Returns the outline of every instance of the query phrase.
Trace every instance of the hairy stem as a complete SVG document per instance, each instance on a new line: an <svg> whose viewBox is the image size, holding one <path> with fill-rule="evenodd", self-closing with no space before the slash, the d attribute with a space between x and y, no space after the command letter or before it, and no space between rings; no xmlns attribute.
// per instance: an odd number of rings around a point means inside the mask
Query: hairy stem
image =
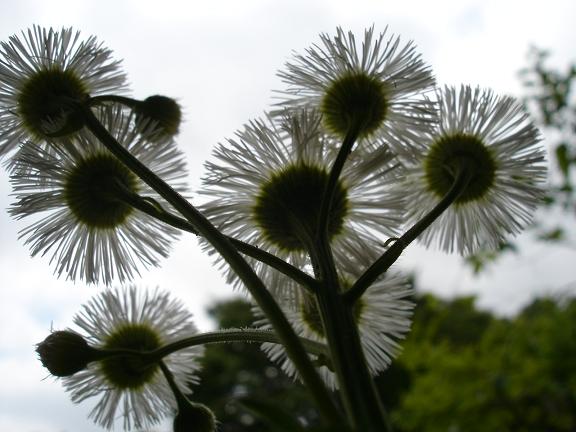
<svg viewBox="0 0 576 432"><path fill-rule="evenodd" d="M234 342L257 343L269 343L282 344L281 340L273 331L269 330L247 328L245 329L226 329L218 331L202 333L172 342L157 349L152 351L138 351L130 349L101 349L95 348L94 360L100 360L111 357L134 356L141 357L150 363L156 363L162 360L166 356L183 349L190 347L211 344L229 343ZM328 350L326 345L306 338L301 337L300 340L302 344L309 353L315 355L328 355Z"/></svg>

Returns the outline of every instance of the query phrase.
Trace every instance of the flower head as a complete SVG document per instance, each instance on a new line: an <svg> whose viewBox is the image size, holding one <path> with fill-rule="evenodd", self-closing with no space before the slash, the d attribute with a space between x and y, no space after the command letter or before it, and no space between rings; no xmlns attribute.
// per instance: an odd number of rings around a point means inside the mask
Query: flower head
<svg viewBox="0 0 576 432"><path fill-rule="evenodd" d="M412 42L402 45L398 37L391 36L386 40L386 30L375 38L373 28L366 30L361 48L357 45L354 35L337 28L337 35L333 38L326 34L320 35L321 43L308 49L305 55L295 55L294 60L286 64L286 71L279 72L280 78L290 86L283 94L287 97L278 104L283 107L296 108L308 107L320 110L326 128L341 138L354 131L362 138L370 137L379 144L382 140L398 154L411 158L421 149L420 136L433 126L435 119L435 109L433 103L421 96L425 93L433 90L434 80L428 68L416 53ZM363 140L362 145L369 145L371 141Z"/></svg>
<svg viewBox="0 0 576 432"><path fill-rule="evenodd" d="M51 253L51 261L57 264L56 272L59 276L64 273L70 280L83 279L90 283L102 282L109 284L116 277L121 281L131 278L140 265L158 265L158 258L167 256L170 243L178 235L178 231L132 207L127 199L136 195L154 200L161 205L168 205L150 188L117 159L94 137L86 132L72 137L62 145L41 146L30 143L19 151L14 160L14 170L11 178L17 200L9 210L17 219L46 212L45 216L23 230L21 235L31 247L32 255ZM159 176L181 192L187 189L181 180L186 174L183 156L171 141L151 144L134 131L133 121L120 108L104 107L98 113L102 122L117 140Z"/></svg>
<svg viewBox="0 0 576 432"><path fill-rule="evenodd" d="M316 232L322 196L337 149L332 141L322 134L319 114L310 111L284 118L280 125L271 120L254 120L225 145L219 145L214 152L214 160L206 164L208 174L205 178L202 193L213 198L202 206L203 213L225 234L258 246L282 258L303 269L309 264L308 257L309 245ZM397 175L391 153L382 147L368 159L353 156L347 161L337 186L328 223L328 229L337 263L345 267L350 261L350 257L363 254L368 246L375 248L374 237L395 235L402 211L402 198L389 198L386 187ZM258 272L272 279L269 285L281 290L286 283L273 279L279 275L260 263L255 263Z"/></svg>
<svg viewBox="0 0 576 432"><path fill-rule="evenodd" d="M150 292L132 287L121 289L107 289L87 303L74 319L75 324L84 332L89 343L96 348L104 350L114 350L123 349L139 351L151 351L178 340L194 335L196 331L191 315L180 302L170 297L168 293L157 290ZM71 394L72 400L78 403L90 398L101 398L89 416L98 424L110 430L119 414L123 416L123 428L142 428L158 422L162 418L173 413L177 406L175 398L158 364L143 364L135 357L116 356L90 363L87 368L63 379L64 386ZM163 361L170 370L178 386L189 394L189 384L195 381L195 373L199 370L198 359L204 349L196 346L183 349L164 357Z"/></svg>
<svg viewBox="0 0 576 432"><path fill-rule="evenodd" d="M542 184L546 177L545 153L540 141L539 133L520 104L510 97L498 97L488 90L463 86L459 89L447 87L439 92L440 108L440 122L436 131L427 138L428 151L421 155L417 163L408 168L408 173L399 193L407 198L407 223L414 223L419 220L448 192L459 175L466 175L468 183L455 201L419 238L427 245L435 243L446 251L470 254L482 247L495 248L503 241L505 235L518 233L528 224L543 193Z"/></svg>
<svg viewBox="0 0 576 432"><path fill-rule="evenodd" d="M413 291L407 279L399 273L389 272L369 287L355 305L354 313L359 330L360 338L370 373L375 376L386 369L400 349L397 341L404 338L410 327L413 303L409 298ZM281 306L290 322L299 336L321 343L327 343L321 316L315 301L309 294L301 295L298 304L289 298L282 302ZM292 377L298 377L297 370L281 344L263 343L262 348L271 360L279 364L286 374ZM335 375L331 370L329 359L317 358L318 371L328 386L334 389L338 386ZM356 280L364 266L360 264L353 273L344 272L345 276L341 277L343 283ZM269 325L257 308L256 315L261 318L259 322L263 329L270 329Z"/></svg>
<svg viewBox="0 0 576 432"><path fill-rule="evenodd" d="M11 152L22 141L64 136L77 131L84 125L82 119L75 111L74 107L88 97L124 90L126 78L120 67L120 62L112 59L110 50L104 47L93 37L81 41L79 32L74 33L71 28L64 28L60 31L34 26L19 37L15 34L6 42L1 42L0 53L0 153L0 158Z"/></svg>

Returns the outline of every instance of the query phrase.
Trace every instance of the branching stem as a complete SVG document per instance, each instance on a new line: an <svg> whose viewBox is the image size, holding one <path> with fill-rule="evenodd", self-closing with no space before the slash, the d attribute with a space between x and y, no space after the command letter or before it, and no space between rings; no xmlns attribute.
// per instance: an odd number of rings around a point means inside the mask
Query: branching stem
<svg viewBox="0 0 576 432"><path fill-rule="evenodd" d="M317 304L322 320L325 334L331 353L331 361L339 383L340 390L346 410L353 423L354 430L370 432L386 432L389 428L385 413L373 383L364 355L353 308L343 301L339 279L330 245L328 229L331 209L334 195L343 168L357 138L359 132L355 129L351 129L344 139L336 159L331 169L322 200L318 224L314 239L310 239L309 253L320 285L316 295Z"/></svg>
<svg viewBox="0 0 576 432"><path fill-rule="evenodd" d="M283 260L255 246L228 236L229 240L235 247L240 252L274 268L289 277L311 293L315 291L318 284L314 278ZM122 201L143 212L157 219L178 229L189 232L195 235L199 235L198 230L196 230L188 220L173 214L162 208L159 203L147 198L138 195L118 185L116 191Z"/></svg>
<svg viewBox="0 0 576 432"><path fill-rule="evenodd" d="M294 330L274 298L248 263L244 260L229 239L225 236L213 225L189 202L137 159L116 140L99 121L91 110L89 106L80 106L87 127L102 143L105 147L187 219L196 230L215 248L228 263L242 281L256 302L265 314L278 336L282 341L288 355L295 365L308 388L317 402L319 410L328 424L334 425L342 422L342 417Z"/></svg>

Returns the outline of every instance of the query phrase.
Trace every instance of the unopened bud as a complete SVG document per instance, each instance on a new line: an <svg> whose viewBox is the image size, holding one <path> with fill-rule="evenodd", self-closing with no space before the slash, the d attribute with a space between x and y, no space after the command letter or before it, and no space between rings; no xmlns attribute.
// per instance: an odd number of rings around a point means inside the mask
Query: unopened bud
<svg viewBox="0 0 576 432"><path fill-rule="evenodd" d="M173 432L214 432L216 429L216 420L214 415L209 408L202 404L186 401L178 404L179 411L174 420L173 425Z"/></svg>
<svg viewBox="0 0 576 432"><path fill-rule="evenodd" d="M55 331L48 336L45 340L37 345L36 350L44 367L48 369L52 375L60 377L70 376L86 368L88 363L99 358L97 349L89 346L85 339L77 333L70 331Z"/></svg>
<svg viewBox="0 0 576 432"><path fill-rule="evenodd" d="M174 136L178 134L181 121L181 110L179 104L173 99L165 96L155 95L147 98L135 107L136 119L136 126L139 131L153 140Z"/></svg>

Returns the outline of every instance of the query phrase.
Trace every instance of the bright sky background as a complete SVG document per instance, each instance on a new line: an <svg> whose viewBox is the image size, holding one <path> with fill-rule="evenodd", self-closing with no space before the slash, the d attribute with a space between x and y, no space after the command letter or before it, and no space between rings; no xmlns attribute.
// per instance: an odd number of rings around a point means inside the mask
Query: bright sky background
<svg viewBox="0 0 576 432"><path fill-rule="evenodd" d="M569 0L531 2L524 0L433 1L335 0L241 0L181 1L115 0L85 1L1 0L0 41L34 24L57 27L72 26L87 36L94 34L122 59L136 97L163 94L178 98L184 109L186 119L179 141L188 156L191 186L196 187L204 171L202 167L214 144L230 136L248 120L265 112L272 100L272 90L281 86L275 74L294 50L299 52L317 41L320 31L333 34L337 25L359 34L373 23L378 32L387 27L406 41L414 39L425 60L432 66L439 84L469 83L493 88L496 92L518 95L521 90L517 76L531 43L553 51L552 63L562 66L574 60L576 2ZM0 293L0 431L16 432L101 431L86 419L88 405L73 406L60 384L47 377L34 352L34 345L46 337L52 324L57 330L71 325L72 317L86 300L101 288L56 280L46 259L29 257L28 249L17 238L17 233L27 222L13 222L4 211L0 215L0 266L2 273ZM515 311L535 293L552 292L574 282L574 274L565 268L575 259L575 252L537 247L518 257L509 257L476 280L458 259L413 248L401 260L401 265L417 272L419 286L446 295L477 293L481 305L505 314ZM194 238L185 235L161 268L143 272L139 286L168 288L187 303L197 317L200 329L211 328L204 311L214 299L232 294L209 259L201 254ZM11 202L8 178L3 170L0 176L0 207L6 209Z"/></svg>

